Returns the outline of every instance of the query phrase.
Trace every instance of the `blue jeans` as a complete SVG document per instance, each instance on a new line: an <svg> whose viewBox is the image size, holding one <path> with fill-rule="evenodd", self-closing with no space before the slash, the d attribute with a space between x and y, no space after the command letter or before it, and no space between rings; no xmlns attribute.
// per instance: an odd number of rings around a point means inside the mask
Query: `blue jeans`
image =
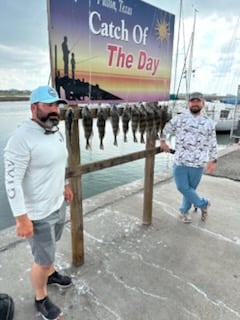
<svg viewBox="0 0 240 320"><path fill-rule="evenodd" d="M208 200L200 197L196 191L196 189L201 179L203 172L203 168L198 168L183 166L179 166L174 164L173 169L173 176L178 190L183 196L181 207L179 208L181 213L187 213L190 208L191 208L192 204L196 207L199 208L206 208L208 204Z"/></svg>

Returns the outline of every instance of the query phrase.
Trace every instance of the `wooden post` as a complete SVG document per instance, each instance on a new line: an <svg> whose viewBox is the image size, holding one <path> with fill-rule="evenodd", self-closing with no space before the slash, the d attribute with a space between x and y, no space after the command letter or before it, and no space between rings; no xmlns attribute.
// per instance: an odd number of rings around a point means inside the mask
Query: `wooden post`
<svg viewBox="0 0 240 320"><path fill-rule="evenodd" d="M154 153L147 156L146 155L145 164L145 168L144 189L144 194L143 215L143 224L148 225L152 224L152 207L153 193L154 171L154 165L155 155ZM154 132L147 134L146 150L147 149L154 149L155 147L155 139L156 137L155 130L153 130Z"/></svg>
<svg viewBox="0 0 240 320"><path fill-rule="evenodd" d="M72 243L72 262L74 266L78 266L84 264L84 251L83 220L82 197L82 189L81 174L77 176L70 178L70 183L74 196L74 198L70 205L71 221ZM68 130L67 119L65 119L65 124L67 145L69 154L68 164L70 168L76 166L80 164L80 153L79 130L79 124L78 115L76 118L77 109L77 105L72 107L74 115L72 126L72 130L70 131Z"/></svg>

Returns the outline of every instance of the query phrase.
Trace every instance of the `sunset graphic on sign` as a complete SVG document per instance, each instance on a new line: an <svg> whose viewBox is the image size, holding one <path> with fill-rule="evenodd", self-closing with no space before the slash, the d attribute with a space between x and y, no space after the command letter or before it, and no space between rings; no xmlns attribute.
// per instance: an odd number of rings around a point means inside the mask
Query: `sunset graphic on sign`
<svg viewBox="0 0 240 320"><path fill-rule="evenodd" d="M118 1L111 2L115 6L110 6L107 2L95 0L88 1L62 0L48 0L49 30L52 79L59 94L67 100L86 102L98 101L119 102L130 102L167 100L169 96L172 59L174 28L174 15L140 1L125 0L124 5L129 10L124 10Z"/></svg>

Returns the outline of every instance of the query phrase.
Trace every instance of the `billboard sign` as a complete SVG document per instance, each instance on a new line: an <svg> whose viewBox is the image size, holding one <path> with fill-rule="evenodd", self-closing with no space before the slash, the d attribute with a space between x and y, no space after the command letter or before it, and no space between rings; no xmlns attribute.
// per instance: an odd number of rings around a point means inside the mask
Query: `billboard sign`
<svg viewBox="0 0 240 320"><path fill-rule="evenodd" d="M52 81L62 98L74 103L109 102L113 103L147 101L167 100L169 96L174 32L174 15L139 0L48 0L49 35Z"/></svg>

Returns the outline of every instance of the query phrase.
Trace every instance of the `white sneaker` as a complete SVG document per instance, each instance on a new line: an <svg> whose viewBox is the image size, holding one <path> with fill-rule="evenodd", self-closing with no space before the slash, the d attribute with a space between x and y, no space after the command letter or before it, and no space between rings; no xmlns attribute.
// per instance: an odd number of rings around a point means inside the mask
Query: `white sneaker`
<svg viewBox="0 0 240 320"><path fill-rule="evenodd" d="M180 214L180 218L183 222L183 223L187 224L192 222L192 219L190 213L182 213Z"/></svg>

